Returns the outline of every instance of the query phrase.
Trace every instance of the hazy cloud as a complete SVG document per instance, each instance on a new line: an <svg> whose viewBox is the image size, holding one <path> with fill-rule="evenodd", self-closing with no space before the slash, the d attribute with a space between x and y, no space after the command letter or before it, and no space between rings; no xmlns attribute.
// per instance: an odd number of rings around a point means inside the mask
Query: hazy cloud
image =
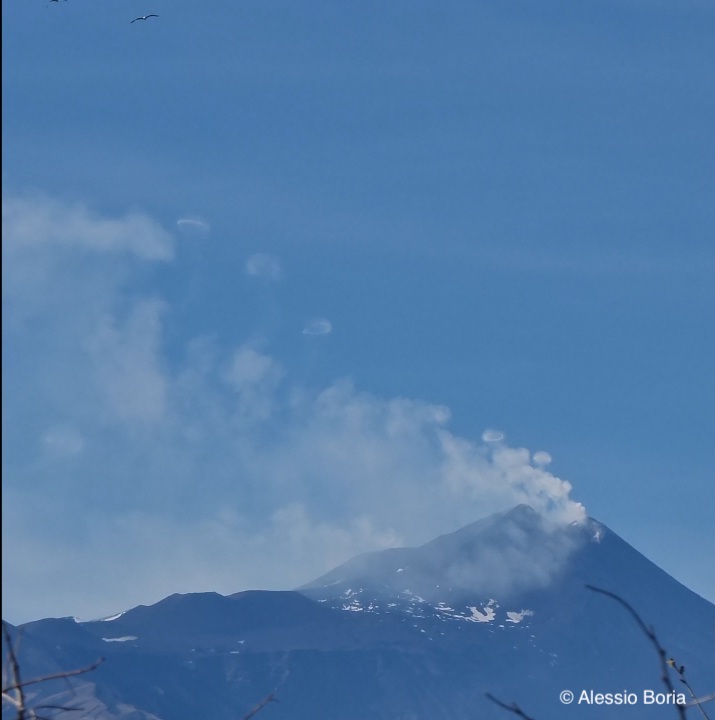
<svg viewBox="0 0 715 720"><path fill-rule="evenodd" d="M279 363L272 358L259 352L255 349L247 346L237 349L234 353L227 371L224 376L229 385L238 393L239 403L236 410L243 420L250 422L269 420L275 405L275 393L285 373Z"/></svg>
<svg viewBox="0 0 715 720"><path fill-rule="evenodd" d="M46 244L54 247L79 248L101 252L129 252L147 260L167 260L173 257L173 243L170 235L156 222L142 213L128 213L120 218L101 218L81 204L68 205L56 200L44 197L3 197L3 237L4 249L11 252L19 248Z"/></svg>
<svg viewBox="0 0 715 720"><path fill-rule="evenodd" d="M142 299L133 304L127 318L122 319L108 315L101 318L94 332L86 339L86 346L96 378L97 386L104 398L106 407L120 420L132 422L140 421L153 422L160 421L164 415L168 380L162 367L161 342L161 316L166 307L160 300Z"/></svg>

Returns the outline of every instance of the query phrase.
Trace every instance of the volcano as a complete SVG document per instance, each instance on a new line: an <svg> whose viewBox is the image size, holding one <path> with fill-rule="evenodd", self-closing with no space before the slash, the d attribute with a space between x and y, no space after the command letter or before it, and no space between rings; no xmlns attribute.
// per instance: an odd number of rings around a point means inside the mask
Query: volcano
<svg viewBox="0 0 715 720"><path fill-rule="evenodd" d="M94 671L73 678L37 683L27 687L27 706L49 705L80 708L86 717L113 720L239 720L265 698L259 718L322 720L497 720L511 715L488 698L486 693L538 720L558 718L627 718L637 720L678 717L674 702L715 692L715 606L677 582L601 523L591 518L569 525L556 525L523 504L421 545L360 555L293 592L246 591L227 596L211 593L173 595L151 606L140 606L103 620L83 622L72 618L45 619L10 628L24 679L87 666L101 656L105 661ZM662 681L662 667L656 649L623 603L627 603L656 634L660 646L684 669L687 686L672 668L673 694ZM3 718L16 717L16 711L4 706ZM616 595L618 599L593 591L593 587ZM44 710L46 718L61 711Z"/></svg>

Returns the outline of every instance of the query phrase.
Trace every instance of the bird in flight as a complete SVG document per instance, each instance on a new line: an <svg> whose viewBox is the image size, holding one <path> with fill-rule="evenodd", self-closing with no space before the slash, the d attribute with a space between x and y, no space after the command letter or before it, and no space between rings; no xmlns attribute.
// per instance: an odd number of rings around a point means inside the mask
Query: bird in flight
<svg viewBox="0 0 715 720"><path fill-rule="evenodd" d="M130 24L135 22L138 20L145 20L151 17L159 17L158 15L154 14L149 14L147 15L141 16L134 19L135 20L130 21Z"/></svg>

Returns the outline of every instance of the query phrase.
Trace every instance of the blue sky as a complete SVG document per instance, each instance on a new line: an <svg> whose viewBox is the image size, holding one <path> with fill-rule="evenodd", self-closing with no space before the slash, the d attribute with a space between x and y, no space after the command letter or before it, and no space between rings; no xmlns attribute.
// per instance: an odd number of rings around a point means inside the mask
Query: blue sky
<svg viewBox="0 0 715 720"><path fill-rule="evenodd" d="M564 520L580 516L582 506L687 586L715 601L714 473L715 229L715 8L710 1L566 0L425 3L215 2L208 8L180 0L134 0L121 4L30 0L3 6L3 615L15 623L53 614L99 617L179 591L294 587L364 549L418 543L523 500Z"/></svg>

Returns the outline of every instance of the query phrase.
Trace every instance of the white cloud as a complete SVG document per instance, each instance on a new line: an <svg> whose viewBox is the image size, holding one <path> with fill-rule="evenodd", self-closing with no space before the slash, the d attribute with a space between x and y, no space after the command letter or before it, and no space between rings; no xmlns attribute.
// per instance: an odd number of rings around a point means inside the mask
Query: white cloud
<svg viewBox="0 0 715 720"><path fill-rule="evenodd" d="M134 212L119 218L101 218L81 204L68 205L53 199L42 197L3 197L3 237L4 249L13 250L47 244L51 246L89 250L99 252L128 252L146 260L167 260L173 258L173 243L170 235L155 221L143 214Z"/></svg>
<svg viewBox="0 0 715 720"><path fill-rule="evenodd" d="M47 197L3 197L2 237L3 273L3 316L14 329L30 321L50 319L53 311L60 317L64 332L83 332L102 314L114 311L116 301L125 298L138 265L150 261L170 261L174 256L173 238L157 223L143 214L130 213L118 218L100 218L81 204L68 205ZM43 333L54 336L53 327L60 327L52 318L52 327L42 327Z"/></svg>

